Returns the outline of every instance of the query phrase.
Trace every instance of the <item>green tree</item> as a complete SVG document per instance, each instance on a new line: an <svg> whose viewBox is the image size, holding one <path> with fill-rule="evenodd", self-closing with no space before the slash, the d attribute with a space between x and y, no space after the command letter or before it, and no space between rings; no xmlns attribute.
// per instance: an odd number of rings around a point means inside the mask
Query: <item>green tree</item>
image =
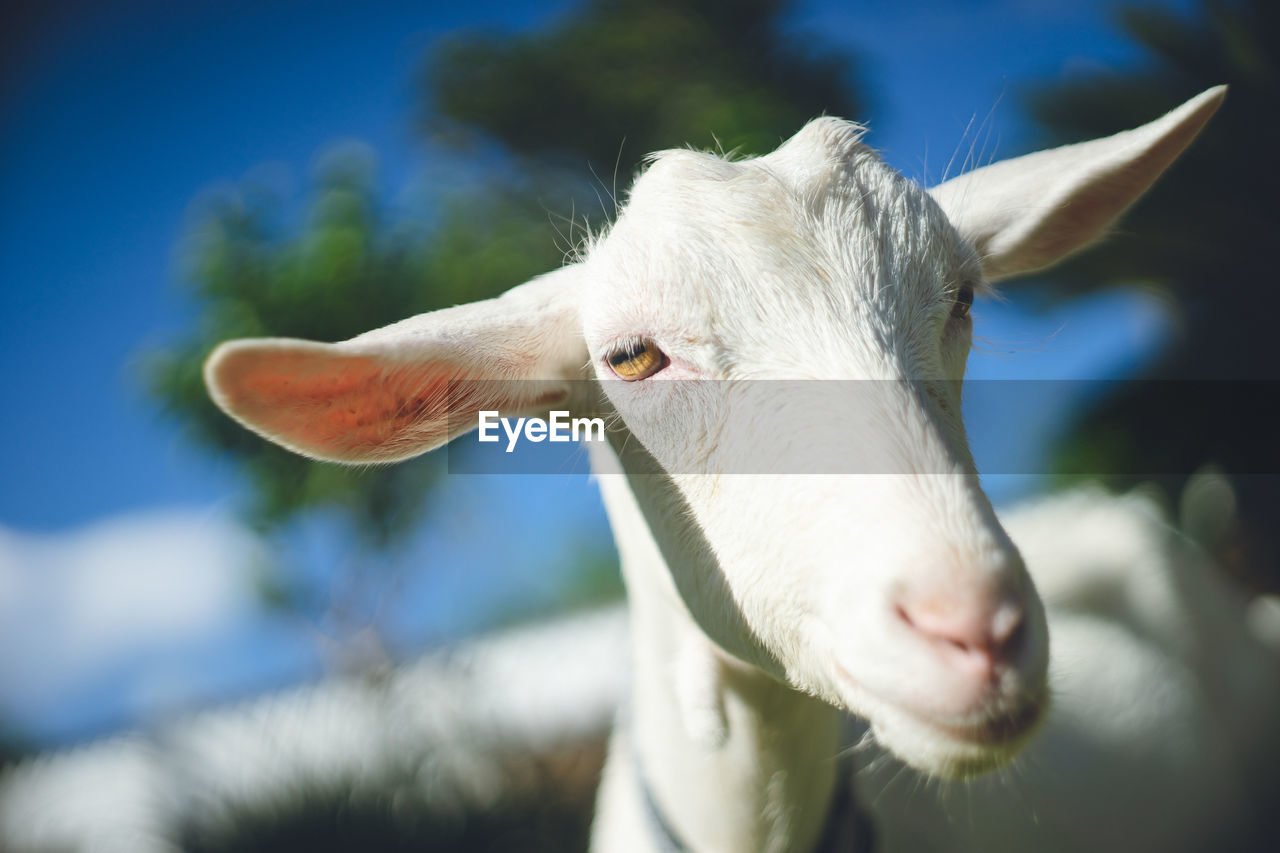
<svg viewBox="0 0 1280 853"><path fill-rule="evenodd" d="M852 57L823 48L815 36L789 37L785 26L791 0L593 0L574 15L544 30L527 33L461 33L445 39L430 53L424 66L423 127L459 141L480 133L542 169L556 163L582 176L629 178L641 159L652 151L687 145L750 154L766 153L812 117L825 113L865 119L865 104L854 94Z"/></svg>
<svg viewBox="0 0 1280 853"><path fill-rule="evenodd" d="M1119 7L1119 24L1149 54L1150 62L1139 71L1099 74L1084 80L1046 85L1031 96L1031 113L1044 129L1048 145L1108 134L1133 125L1136 118L1150 118L1209 86L1227 82L1231 88L1224 106L1186 156L1126 219L1121 233L1057 271L1052 280L1064 293L1137 282L1165 293L1175 316L1175 338L1138 383L1126 384L1081 415L1065 432L1075 437L1062 448L1062 467L1077 471L1145 471L1165 474L1156 480L1174 501L1192 473L1208 462L1224 467L1239 496L1239 523L1217 544L1226 560L1255 583L1280 584L1280 545L1275 520L1280 512L1280 478L1264 473L1280 471L1279 386L1238 381L1280 379L1273 348L1272 296L1276 284L1275 239L1280 232L1279 173L1270 166L1280 145L1280 6L1269 0L1203 0L1192 18L1144 5ZM1128 486L1143 478L1137 475L1111 475L1113 485Z"/></svg>
<svg viewBox="0 0 1280 853"><path fill-rule="evenodd" d="M325 508L340 512L371 555L391 549L419 519L440 464L431 457L396 466L356 469L311 462L275 447L234 424L208 401L199 371L210 348L228 338L267 335L339 340L414 314L492 295L559 264L572 239L575 211L595 208L615 172L624 183L649 150L691 144L753 153L770 149L814 115L825 112L859 117L862 111L852 92L849 57L814 50L815 38L787 35L787 0L592 0L541 31L515 33L457 33L433 46L423 64L420 127L485 177L437 194L427 212L391 214L382 203L370 154L349 150L328 156L317 170L300 225L289 217L291 203L250 184L208 201L184 242L185 278L202 313L183 340L148 359L149 391L195 442L232 461L252 487L246 514L262 531L277 532L304 512ZM267 586L288 602L297 592L287 577L276 576Z"/></svg>

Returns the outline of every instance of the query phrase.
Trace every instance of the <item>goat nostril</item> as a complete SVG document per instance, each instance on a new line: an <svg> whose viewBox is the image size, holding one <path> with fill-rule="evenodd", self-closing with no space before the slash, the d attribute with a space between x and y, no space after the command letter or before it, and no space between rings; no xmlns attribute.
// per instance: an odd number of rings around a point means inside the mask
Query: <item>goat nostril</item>
<svg viewBox="0 0 1280 853"><path fill-rule="evenodd" d="M998 653L998 659L1007 661L1016 658L1025 644L1026 633L1026 620L1023 608L1009 605L1002 609L1003 620L998 616L993 625L993 635L995 649Z"/></svg>

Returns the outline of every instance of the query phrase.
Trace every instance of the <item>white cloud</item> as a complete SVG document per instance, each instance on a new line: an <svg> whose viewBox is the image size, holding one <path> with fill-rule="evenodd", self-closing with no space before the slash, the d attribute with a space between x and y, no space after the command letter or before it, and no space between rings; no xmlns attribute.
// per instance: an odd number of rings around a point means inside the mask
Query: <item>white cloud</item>
<svg viewBox="0 0 1280 853"><path fill-rule="evenodd" d="M33 534L0 528L0 706L34 708L44 703L63 701L94 679L104 678L146 653L193 646L224 635L254 610L249 574L254 561L264 558L261 546L247 530L220 512L165 510L117 517L61 534Z"/></svg>

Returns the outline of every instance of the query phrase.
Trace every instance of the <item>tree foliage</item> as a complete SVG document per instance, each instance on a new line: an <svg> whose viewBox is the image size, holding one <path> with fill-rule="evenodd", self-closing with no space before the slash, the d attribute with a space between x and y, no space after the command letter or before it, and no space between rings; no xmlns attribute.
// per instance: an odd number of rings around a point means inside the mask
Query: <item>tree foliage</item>
<svg viewBox="0 0 1280 853"><path fill-rule="evenodd" d="M1280 443L1276 442L1280 371L1273 353L1272 292L1275 286L1275 236L1280 233L1280 173L1269 167L1280 144L1280 6L1268 0L1204 0L1192 18L1145 6L1122 6L1118 11L1119 24L1148 54L1151 62L1139 71L1096 75L1085 80L1047 85L1032 95L1031 112L1045 130L1047 144L1058 144L1112 133L1154 116L1213 84L1230 84L1227 101L1200 139L1125 221L1121 233L1065 266L1053 277L1063 292L1139 282L1164 292L1175 315L1175 338L1139 383L1123 384L1123 393L1108 396L1064 431L1074 438L1063 448L1062 463L1071 470L1160 472L1159 481L1174 501L1192 473L1208 462L1224 467L1239 494L1239 525L1222 543L1226 557L1257 583L1280 583L1280 540L1273 531L1280 506L1280 478L1264 474L1280 470ZM1139 476L1112 476L1114 485L1131 485Z"/></svg>
<svg viewBox="0 0 1280 853"><path fill-rule="evenodd" d="M547 29L523 33L460 33L442 40L424 63L422 125L429 131L461 143L478 135L497 142L536 169L558 164L582 177L628 180L644 156L659 149L690 146L749 154L767 153L809 119L824 113L865 119L864 105L853 89L853 58L821 47L820 39L788 35L785 25L790 0L595 0Z"/></svg>

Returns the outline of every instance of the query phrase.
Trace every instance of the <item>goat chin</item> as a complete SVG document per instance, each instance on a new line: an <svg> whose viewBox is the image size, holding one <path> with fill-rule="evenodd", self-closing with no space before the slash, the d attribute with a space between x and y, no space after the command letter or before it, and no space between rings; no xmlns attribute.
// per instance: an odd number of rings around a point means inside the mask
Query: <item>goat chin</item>
<svg viewBox="0 0 1280 853"><path fill-rule="evenodd" d="M1047 691L1024 699L1015 710L994 714L970 723L957 725L935 721L897 706L884 706L871 722L871 729L878 742L906 764L927 775L948 779L969 779L1005 766L1015 759L1044 721L1049 705L1049 695Z"/></svg>

